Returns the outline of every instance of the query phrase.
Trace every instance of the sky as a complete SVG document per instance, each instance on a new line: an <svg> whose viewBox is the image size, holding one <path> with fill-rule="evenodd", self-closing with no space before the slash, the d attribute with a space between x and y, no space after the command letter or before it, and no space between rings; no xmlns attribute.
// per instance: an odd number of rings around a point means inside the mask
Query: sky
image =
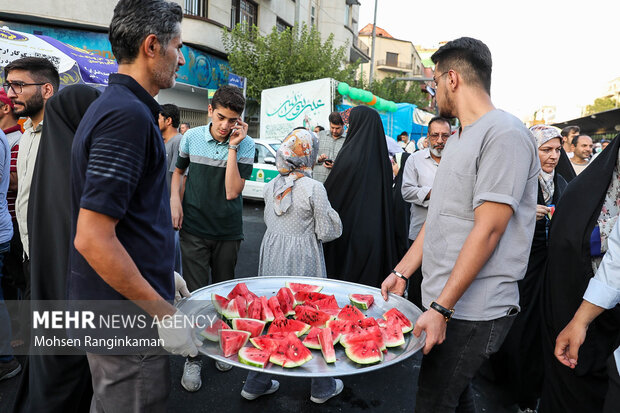
<svg viewBox="0 0 620 413"><path fill-rule="evenodd" d="M487 44L492 53L493 65L491 96L496 107L503 109L524 120L543 105L556 106L556 123L580 117L582 106L593 103L594 99L603 95L608 82L620 76L620 0L520 0L514 1L492 0L441 0L436 2L409 0L378 0L377 26L383 28L394 37L427 47L435 47L440 42L466 36L477 38ZM361 4L358 23L360 29L373 21L374 0L359 0Z"/></svg>

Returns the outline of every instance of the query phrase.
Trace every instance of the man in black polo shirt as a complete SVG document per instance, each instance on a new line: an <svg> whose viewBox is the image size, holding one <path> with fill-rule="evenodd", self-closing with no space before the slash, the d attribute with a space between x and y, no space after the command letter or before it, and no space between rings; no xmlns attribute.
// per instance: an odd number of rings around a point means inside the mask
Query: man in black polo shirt
<svg viewBox="0 0 620 413"><path fill-rule="evenodd" d="M72 151L72 191L74 247L71 252L71 270L68 282L68 297L72 300L133 300L149 314L161 318L168 316L178 319L183 316L170 304L178 287L173 274L174 244L166 182L166 158L164 145L157 121L161 108L153 98L160 90L174 86L177 69L185 63L181 50L181 32L182 8L175 3L164 1L120 0L114 11L109 36L114 54L119 64L118 73L110 76L108 87L102 96L90 106L77 130ZM167 398L170 391L170 377L168 357L159 355L104 355L87 353L93 380L94 397L91 412L165 411ZM188 356L197 354L196 341L189 326L175 329L161 323L156 327L167 351Z"/></svg>

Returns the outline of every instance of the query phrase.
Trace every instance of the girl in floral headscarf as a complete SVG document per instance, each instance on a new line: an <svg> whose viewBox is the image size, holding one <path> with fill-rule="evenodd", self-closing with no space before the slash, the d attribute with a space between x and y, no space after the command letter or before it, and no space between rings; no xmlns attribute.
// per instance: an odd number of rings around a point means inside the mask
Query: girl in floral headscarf
<svg viewBox="0 0 620 413"><path fill-rule="evenodd" d="M342 224L338 214L330 205L325 188L321 183L312 179L312 168L316 161L318 153L318 139L315 134L299 127L286 137L277 151L276 166L280 174L266 185L263 193L265 202L264 219L267 229L262 242L260 251L259 276L305 276L326 277L326 269L323 254L322 242L330 241L339 237L342 232ZM279 383L267 374L252 371L248 375L241 396L249 400L278 391ZM312 378L311 391L311 400L319 404L340 393L343 388L343 381L329 377Z"/></svg>

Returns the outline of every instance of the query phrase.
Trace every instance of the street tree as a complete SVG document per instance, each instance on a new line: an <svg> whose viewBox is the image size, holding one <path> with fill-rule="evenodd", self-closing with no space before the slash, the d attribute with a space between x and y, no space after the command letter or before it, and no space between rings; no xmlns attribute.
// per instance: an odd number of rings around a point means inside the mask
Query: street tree
<svg viewBox="0 0 620 413"><path fill-rule="evenodd" d="M370 87L367 80L363 76L355 82L355 87L371 91L374 94L384 99L393 101L397 103L411 103L416 105L421 108L427 107L429 103L429 95L421 90L421 84L418 82L412 82L397 80L392 76L379 80L374 80Z"/></svg>
<svg viewBox="0 0 620 413"><path fill-rule="evenodd" d="M592 105L587 105L583 115L586 116L616 108L618 104L613 98L609 97L603 98L597 98Z"/></svg>

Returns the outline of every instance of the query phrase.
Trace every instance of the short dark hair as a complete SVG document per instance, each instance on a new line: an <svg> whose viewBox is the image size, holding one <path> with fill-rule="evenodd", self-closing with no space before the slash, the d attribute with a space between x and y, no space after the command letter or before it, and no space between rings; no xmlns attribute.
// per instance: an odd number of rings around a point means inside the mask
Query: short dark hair
<svg viewBox="0 0 620 413"><path fill-rule="evenodd" d="M245 105L245 99L243 96L241 89L235 86L228 85L224 85L219 87L213 96L211 105L215 110L217 107L229 109L239 114L243 112Z"/></svg>
<svg viewBox="0 0 620 413"><path fill-rule="evenodd" d="M461 37L447 43L440 48L431 56L431 60L438 66L441 66L442 70L452 69L460 73L464 80L469 84L476 84L482 87L490 96L492 65L492 59L490 50L482 41L468 37Z"/></svg>
<svg viewBox="0 0 620 413"><path fill-rule="evenodd" d="M398 136L400 137L404 135L408 136L408 132L406 131L402 131Z"/></svg>
<svg viewBox="0 0 620 413"><path fill-rule="evenodd" d="M314 127L319 129L319 131L321 131L325 130L325 128L323 126L319 125L318 125Z"/></svg>
<svg viewBox="0 0 620 413"><path fill-rule="evenodd" d="M189 128L191 127L190 123L186 122L181 122L179 126L181 125L185 125Z"/></svg>
<svg viewBox="0 0 620 413"><path fill-rule="evenodd" d="M580 134L573 137L572 142L571 142L573 146L577 146L580 138L585 136L590 138L590 136L585 134Z"/></svg>
<svg viewBox="0 0 620 413"><path fill-rule="evenodd" d="M180 30L179 25L182 21L183 13L181 6L173 2L161 0L120 0L115 7L109 30L109 38L114 56L119 63L132 63L138 55L140 46L147 36L154 34L164 49L170 40L178 34Z"/></svg>
<svg viewBox="0 0 620 413"><path fill-rule="evenodd" d="M160 106L162 109L160 113L165 118L163 119L171 118L173 127L178 128L180 121L180 110L176 105L172 104L164 104Z"/></svg>
<svg viewBox="0 0 620 413"><path fill-rule="evenodd" d="M45 58L37 57L25 57L13 61L4 68L5 80L9 73L14 70L22 70L30 73L34 80L38 83L43 83L43 82L52 84L54 93L58 92L60 81L58 71L52 62Z"/></svg>
<svg viewBox="0 0 620 413"><path fill-rule="evenodd" d="M571 126L567 126L561 130L561 136L566 137L572 132L580 133L580 127L575 125L569 125Z"/></svg>
<svg viewBox="0 0 620 413"><path fill-rule="evenodd" d="M442 122L446 123L451 129L451 125L449 120L445 118L440 116L436 116L431 119L428 124L428 128L430 128L431 125L436 122Z"/></svg>
<svg viewBox="0 0 620 413"><path fill-rule="evenodd" d="M344 125L344 123L341 116L339 112L336 111L331 113L330 114L328 118L330 124L340 125Z"/></svg>

